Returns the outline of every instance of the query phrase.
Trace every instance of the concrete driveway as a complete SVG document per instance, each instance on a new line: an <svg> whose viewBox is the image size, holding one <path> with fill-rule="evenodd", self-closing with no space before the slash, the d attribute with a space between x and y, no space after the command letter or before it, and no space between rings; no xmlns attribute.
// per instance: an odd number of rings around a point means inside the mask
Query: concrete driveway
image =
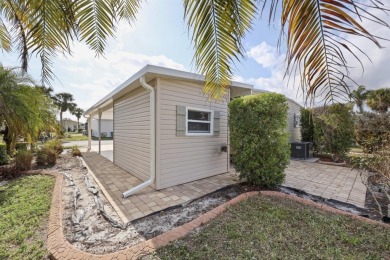
<svg viewBox="0 0 390 260"><path fill-rule="evenodd" d="M113 140L102 140L101 143L101 155L105 157L111 161L113 161ZM62 143L65 145L63 146L71 146L76 145L80 148L81 152L86 152L87 150L88 145L88 141L66 141ZM98 152L99 150L99 142L95 140L92 140L91 149L93 151Z"/></svg>

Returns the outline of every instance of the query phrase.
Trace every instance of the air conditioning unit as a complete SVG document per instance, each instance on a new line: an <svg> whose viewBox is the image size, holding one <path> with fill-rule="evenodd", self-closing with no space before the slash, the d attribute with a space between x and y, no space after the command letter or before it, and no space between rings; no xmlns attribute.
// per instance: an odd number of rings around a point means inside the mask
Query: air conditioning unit
<svg viewBox="0 0 390 260"><path fill-rule="evenodd" d="M291 143L291 157L294 158L305 159L305 160L312 157L311 148L312 143L310 142L295 142Z"/></svg>

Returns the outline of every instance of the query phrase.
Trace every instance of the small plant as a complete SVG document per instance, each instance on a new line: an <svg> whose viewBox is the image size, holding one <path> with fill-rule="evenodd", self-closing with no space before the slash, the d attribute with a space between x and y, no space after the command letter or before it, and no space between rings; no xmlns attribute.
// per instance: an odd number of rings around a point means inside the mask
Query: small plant
<svg viewBox="0 0 390 260"><path fill-rule="evenodd" d="M72 156L82 156L81 153L81 152L77 145L73 146L71 150Z"/></svg>
<svg viewBox="0 0 390 260"><path fill-rule="evenodd" d="M282 94L266 93L257 95L247 96L235 99L229 103L229 116L230 138L233 152L235 150L234 161L236 170L240 172L240 178L244 178L250 183L267 187L273 187L282 184L285 177L284 171L289 161L290 154L288 140L288 136L285 130L287 126L287 100Z"/></svg>
<svg viewBox="0 0 390 260"><path fill-rule="evenodd" d="M314 128L312 111L311 109L300 108L301 120L301 129L300 127L301 135L301 140L304 142L314 142Z"/></svg>
<svg viewBox="0 0 390 260"><path fill-rule="evenodd" d="M4 165L9 163L10 159L7 153L7 149L6 144L0 143L0 165Z"/></svg>
<svg viewBox="0 0 390 260"><path fill-rule="evenodd" d="M41 149L37 151L36 156L36 161L37 165L42 166L48 165L52 166L55 165L58 156L56 151L53 149L45 146L41 148Z"/></svg>
<svg viewBox="0 0 390 260"><path fill-rule="evenodd" d="M26 170L30 170L31 168L31 167L33 156L31 152L32 151L22 151L24 150L17 152L15 159L15 166L17 170L25 171Z"/></svg>
<svg viewBox="0 0 390 260"><path fill-rule="evenodd" d="M51 140L45 143L45 147L52 149L56 151L58 155L62 153L64 149L63 145L61 140Z"/></svg>
<svg viewBox="0 0 390 260"><path fill-rule="evenodd" d="M49 166L53 166L57 163L56 162L58 155L56 151L52 149L47 149L47 163Z"/></svg>

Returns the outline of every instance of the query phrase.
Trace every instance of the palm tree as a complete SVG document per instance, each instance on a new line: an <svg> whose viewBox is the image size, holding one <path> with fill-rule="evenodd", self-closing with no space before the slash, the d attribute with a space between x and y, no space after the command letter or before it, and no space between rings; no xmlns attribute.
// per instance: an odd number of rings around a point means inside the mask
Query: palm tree
<svg viewBox="0 0 390 260"><path fill-rule="evenodd" d="M63 92L61 93L57 93L54 98L54 103L58 106L60 115L60 124L62 127L62 114L67 111L69 110L72 113L76 107L77 106L76 103L72 102L74 101L73 95L69 93Z"/></svg>
<svg viewBox="0 0 390 260"><path fill-rule="evenodd" d="M365 87L364 85L360 85L357 90L353 90L350 95L350 98L353 99L361 114L364 112L363 107L364 101L366 100L368 92L367 92Z"/></svg>
<svg viewBox="0 0 390 260"><path fill-rule="evenodd" d="M381 88L383 89L372 90L368 91L367 98L366 104L374 111L381 113L387 113L388 110L390 106L390 88Z"/></svg>
<svg viewBox="0 0 390 260"><path fill-rule="evenodd" d="M32 81L27 75L23 75L20 70L13 68L6 68L0 65L0 122L6 126L1 132L3 135L3 139L7 147L7 153L11 155L16 143L18 135L21 135L27 138L32 144L37 139L40 132L47 129L55 129L55 116L53 108L47 97L39 90L37 88L31 87Z"/></svg>
<svg viewBox="0 0 390 260"><path fill-rule="evenodd" d="M84 110L80 108L75 108L73 112L71 113L76 116L77 120L77 132L79 129L79 120L83 114L84 112Z"/></svg>
<svg viewBox="0 0 390 260"><path fill-rule="evenodd" d="M380 37L372 34L364 28L363 23L367 20L389 29L388 23L375 15L377 11L390 11L388 1L374 0L265 0L261 1L251 0L184 0L184 16L190 32L195 50L194 55L194 64L199 72L206 75L206 83L204 91L212 98L220 98L224 96L233 74L234 63L244 58L246 52L243 46L243 40L246 34L252 27L258 13L263 14L265 9L269 9L269 22L273 22L281 9L280 20L282 35L286 35L287 52L286 56L287 74L292 75L299 71L301 81L300 85L307 98L320 98L325 102L335 102L347 99L350 92L349 64L344 54L348 53L362 64L359 57L366 54L349 37L364 37L380 48ZM0 1L0 49L10 51L13 45L17 47L21 58L22 68L27 71L29 57L35 53L40 57L42 64L42 80L49 83L53 79L52 60L58 53L71 53L72 40L85 41L98 56L104 52L108 39L114 35L117 22L128 21L132 25L141 6L141 0L103 0L99 1L81 0L55 0L51 1L33 0L28 1L12 0Z"/></svg>

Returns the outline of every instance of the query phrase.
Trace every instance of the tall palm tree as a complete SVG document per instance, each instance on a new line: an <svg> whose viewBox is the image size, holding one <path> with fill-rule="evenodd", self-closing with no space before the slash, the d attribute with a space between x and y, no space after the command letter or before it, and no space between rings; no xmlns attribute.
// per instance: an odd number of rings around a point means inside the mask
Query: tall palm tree
<svg viewBox="0 0 390 260"><path fill-rule="evenodd" d="M372 34L362 25L367 20L389 29L388 23L375 15L377 11L390 11L388 1L376 0L258 0L183 0L184 8L184 16L191 34L195 50L194 63L199 72L206 75L205 92L215 99L224 96L233 74L233 64L244 57L246 52L243 46L243 40L246 34L251 28L258 13L262 14L269 8L269 22L274 21L281 9L280 22L282 31L281 35L286 35L287 50L286 61L287 73L291 75L300 74L300 85L307 98L320 98L325 102L334 102L347 99L350 91L349 81L353 81L349 76L349 64L344 54L348 53L360 62L360 56L365 55L362 49L351 41L349 36L364 37L380 48L380 37ZM82 0L31 0L27 1L13 0L0 1L0 48L9 52L13 44L18 48L23 69L27 70L29 57L34 53L40 57L42 64L42 81L49 82L53 79L52 60L59 53L70 53L73 40L85 41L98 56L104 52L108 39L114 35L117 23L124 20L132 25L141 6L142 0L102 0L98 1Z"/></svg>
<svg viewBox="0 0 390 260"><path fill-rule="evenodd" d="M367 100L367 105L373 110L380 113L387 113L390 106L390 88L381 88L383 89L372 90L368 91Z"/></svg>
<svg viewBox="0 0 390 260"><path fill-rule="evenodd" d="M364 85L360 85L357 90L353 90L350 95L350 98L353 99L353 100L358 108L360 113L362 114L364 112L363 107L364 101L366 100L368 92L367 92L365 87Z"/></svg>
<svg viewBox="0 0 390 260"><path fill-rule="evenodd" d="M75 108L72 113L72 114L76 116L77 120L77 132L79 129L79 121L84 112L84 110L80 108Z"/></svg>
<svg viewBox="0 0 390 260"><path fill-rule="evenodd" d="M73 95L69 93L63 92L61 93L57 93L55 96L54 101L56 105L57 105L59 109L60 119L60 124L62 127L62 116L64 112L69 111L72 113L76 107L77 106L76 103L72 102L74 101Z"/></svg>

